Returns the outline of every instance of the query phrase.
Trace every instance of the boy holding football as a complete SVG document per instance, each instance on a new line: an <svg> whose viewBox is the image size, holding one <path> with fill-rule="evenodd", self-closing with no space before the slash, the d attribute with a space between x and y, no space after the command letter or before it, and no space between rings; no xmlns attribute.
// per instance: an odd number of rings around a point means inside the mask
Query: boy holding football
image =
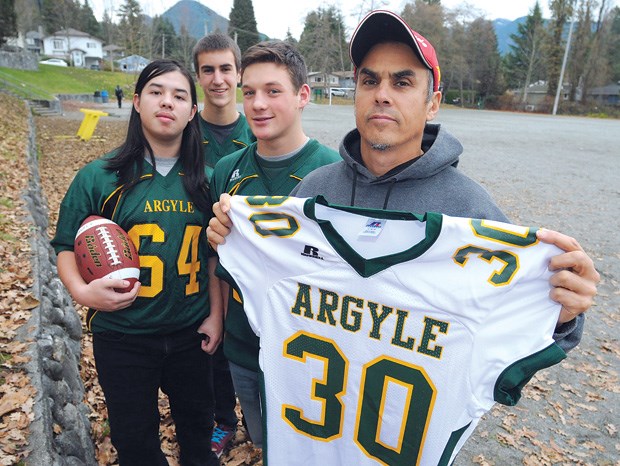
<svg viewBox="0 0 620 466"><path fill-rule="evenodd" d="M146 66L137 80L126 140L118 149L88 164L78 172L61 204L56 235L52 243L58 255L58 274L73 297L79 304L90 307L86 324L93 334L93 348L99 381L105 396L112 442L117 451L119 465L169 465L160 447L158 397L160 390L168 396L180 449L180 464L185 465L220 465L209 444L213 427L213 400L210 379L210 356L201 347L201 332L208 335L207 351L212 351L222 338L209 323L210 319L221 320L221 315L209 311L207 262L208 248L203 232L211 213L204 157L201 150L197 119L197 97L191 74L176 61L158 59ZM141 278L128 293L114 291L129 285L125 280L100 278L86 283L79 273L74 253L74 238L82 221L92 214L110 218L127 232L140 255Z"/></svg>

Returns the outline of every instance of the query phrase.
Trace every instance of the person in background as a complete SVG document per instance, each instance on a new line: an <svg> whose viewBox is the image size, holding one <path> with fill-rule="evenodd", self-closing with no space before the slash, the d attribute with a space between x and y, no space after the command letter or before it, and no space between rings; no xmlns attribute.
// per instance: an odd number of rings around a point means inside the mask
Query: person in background
<svg viewBox="0 0 620 466"><path fill-rule="evenodd" d="M115 88L115 94L117 101L119 110L121 107L122 109L122 100L124 96L124 94L122 89L119 84Z"/></svg>
<svg viewBox="0 0 620 466"><path fill-rule="evenodd" d="M229 35L218 33L213 33L205 36L197 42L193 50L193 58L197 81L204 93L204 105L198 116L201 133L208 179L210 179L215 163L226 155L246 147L255 140L245 117L236 108L236 92L240 77L241 54L238 46ZM219 458L229 445L235 435L238 419L235 411L236 405L236 397L228 363L224 354L223 345L219 345L213 356L212 366L213 372L212 376L215 400L215 424L211 445L214 452ZM213 301L221 292L217 289L218 280L210 280L211 292L211 307L224 305L222 300ZM209 262L212 274L217 262L217 257Z"/></svg>

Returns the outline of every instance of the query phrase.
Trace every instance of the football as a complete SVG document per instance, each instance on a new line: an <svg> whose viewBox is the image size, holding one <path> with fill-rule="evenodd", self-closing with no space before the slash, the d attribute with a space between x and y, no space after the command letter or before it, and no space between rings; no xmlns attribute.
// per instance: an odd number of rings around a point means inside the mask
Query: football
<svg viewBox="0 0 620 466"><path fill-rule="evenodd" d="M139 278L140 270L139 257L134 245L128 235L121 227L111 220L98 216L88 216L81 225L76 235L74 243L74 253L79 271L83 279L88 283L98 278L121 279L129 281L130 285L123 289L114 289L118 292L129 292Z"/></svg>

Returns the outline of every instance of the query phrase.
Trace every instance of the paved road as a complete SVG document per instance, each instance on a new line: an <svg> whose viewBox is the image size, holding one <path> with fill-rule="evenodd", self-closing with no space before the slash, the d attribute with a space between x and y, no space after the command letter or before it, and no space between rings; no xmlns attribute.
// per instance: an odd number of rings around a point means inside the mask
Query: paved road
<svg viewBox="0 0 620 466"><path fill-rule="evenodd" d="M564 363L544 372L530 383L518 407L494 409L482 421L456 462L457 466L480 464L505 465L581 464L588 465L620 465L620 441L618 437L620 403L618 374L620 370L620 345L618 341L620 298L620 169L620 121L571 117L536 115L446 108L441 110L436 121L460 139L466 149L459 167L487 188L515 223L546 226L575 236L594 259L602 277L596 304L589 313L586 331L581 344ZM353 107L309 105L304 112L304 124L307 134L336 149L343 135L354 126ZM119 115L107 118L125 118L129 109L123 109ZM110 113L120 113L111 107Z"/></svg>

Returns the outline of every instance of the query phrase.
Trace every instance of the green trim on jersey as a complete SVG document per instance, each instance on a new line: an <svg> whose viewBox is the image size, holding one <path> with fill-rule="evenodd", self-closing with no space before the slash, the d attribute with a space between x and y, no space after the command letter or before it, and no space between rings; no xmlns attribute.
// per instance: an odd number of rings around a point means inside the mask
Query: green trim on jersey
<svg viewBox="0 0 620 466"><path fill-rule="evenodd" d="M106 215L113 204L113 220L127 232L136 246L141 262L140 281L142 285L139 296L129 308L113 312L91 312L88 324L93 332L112 331L136 334L168 334L194 325L209 316L208 287L208 246L204 229L208 225L209 215L196 210L188 196L182 183L181 160L177 161L166 177L156 172L150 164L145 163L143 179L126 192L116 185L118 176L105 168L107 155L88 164L77 173L61 204L56 234L51 243L57 254L63 251L73 251L75 235L82 221L89 215Z"/></svg>
<svg viewBox="0 0 620 466"><path fill-rule="evenodd" d="M555 342L553 344L543 349L538 352L515 362L505 369L499 376L496 382L494 390L494 397L495 401L505 405L512 406L516 405L521 397L521 390L538 371L556 364L566 358L566 353Z"/></svg>
<svg viewBox="0 0 620 466"><path fill-rule="evenodd" d="M207 176L209 180L214 168L218 161L225 156L245 148L257 140L251 130L244 115L241 113L235 127L227 140L219 143L213 135L208 125L199 113L199 120L201 133L203 141L203 147L207 169Z"/></svg>
<svg viewBox="0 0 620 466"><path fill-rule="evenodd" d="M245 195L288 195L304 177L316 168L342 160L338 152L311 139L294 158L289 170L273 180L269 180L263 172L257 159L256 148L257 142L222 159L216 164L211 181L211 189L212 199L218 199L222 193ZM241 302L233 298L231 292L225 324L226 333L225 338L224 351L227 358L234 363L251 370L259 371L258 360L259 340L253 332L249 324Z"/></svg>
<svg viewBox="0 0 620 466"><path fill-rule="evenodd" d="M212 197L217 200L222 193L245 195L287 195L297 186L298 182L315 169L341 160L340 155L332 149L320 144L317 140L311 139L296 156L288 171L276 179L270 180L264 175L257 159L256 151L257 143L254 143L246 148L224 158L216 165L211 182Z"/></svg>
<svg viewBox="0 0 620 466"><path fill-rule="evenodd" d="M460 439L470 426L472 422L455 431L451 434L449 439L438 463L438 466L449 466L449 461Z"/></svg>
<svg viewBox="0 0 620 466"><path fill-rule="evenodd" d="M443 217L441 214L431 212L421 215L405 212L370 209L358 207L338 206L339 210L350 212L360 215L380 219L404 220L425 222L425 236L423 240L406 250L397 253L370 259L366 259L356 252L344 238L339 234L330 221L316 218L315 204L330 206L323 196L318 196L308 199L304 205L304 214L309 218L316 221L328 241L343 259L361 276L367 278L397 264L417 258L429 249L440 235Z"/></svg>

